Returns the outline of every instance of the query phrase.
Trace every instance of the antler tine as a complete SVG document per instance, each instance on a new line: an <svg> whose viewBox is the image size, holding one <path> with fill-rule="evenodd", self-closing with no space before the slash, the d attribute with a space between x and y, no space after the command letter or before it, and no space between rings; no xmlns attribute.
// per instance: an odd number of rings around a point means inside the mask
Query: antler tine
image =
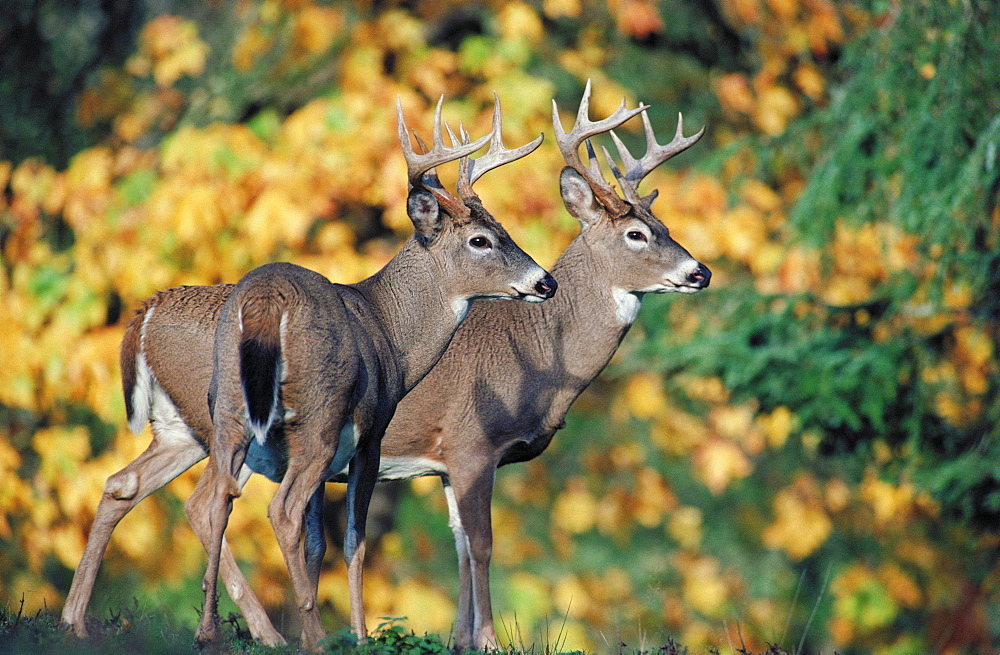
<svg viewBox="0 0 1000 655"><path fill-rule="evenodd" d="M413 188L424 183L425 173L444 163L469 156L488 142L492 135L488 134L474 141L446 148L443 141L441 113L443 101L443 95L438 102L435 111L432 148L422 154L415 153L412 147L403 115L401 99L397 96L397 125L400 143L407 163L409 185ZM421 149L427 150L421 141Z"/></svg>
<svg viewBox="0 0 1000 655"><path fill-rule="evenodd" d="M676 133L670 143L663 145L658 144L647 113L643 110L642 115L646 140L646 151L641 159L636 160L613 131L610 133L625 169L624 175L613 166L614 173L622 187L623 192L629 202L639 202L638 186L642 179L659 165L693 145L702 137L705 131L704 127L691 137L683 137L683 121L682 114L678 113L678 121Z"/></svg>
<svg viewBox="0 0 1000 655"><path fill-rule="evenodd" d="M490 146L486 154L476 159L470 159L468 169L468 184L470 188L483 174L500 166L517 160L529 154L539 147L544 138L543 134L527 144L510 150L504 147L502 133L502 113L500 100L498 94L494 91L495 98Z"/></svg>
<svg viewBox="0 0 1000 655"><path fill-rule="evenodd" d="M636 109L627 109L624 99L612 115L599 121L589 121L589 103L591 92L591 83L588 79L581 101L574 126L568 134L563 128L559 116L557 103L553 99L553 123L556 140L568 166L574 169L586 179L601 202L609 209L623 213L627 208L612 186L604 179L589 141L590 137L612 130L649 107L641 104ZM590 167L585 166L579 156L578 147L587 140Z"/></svg>

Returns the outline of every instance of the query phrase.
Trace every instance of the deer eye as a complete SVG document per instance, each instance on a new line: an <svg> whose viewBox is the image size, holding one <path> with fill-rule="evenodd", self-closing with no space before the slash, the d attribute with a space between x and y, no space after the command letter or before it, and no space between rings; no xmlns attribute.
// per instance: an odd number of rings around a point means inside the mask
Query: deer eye
<svg viewBox="0 0 1000 655"><path fill-rule="evenodd" d="M469 245L477 249L483 249L490 248L492 245L491 241L486 237L482 236L474 236L469 241Z"/></svg>
<svg viewBox="0 0 1000 655"><path fill-rule="evenodd" d="M629 240L637 242L646 242L647 238L645 234L640 231L636 230L631 230L626 233L626 236Z"/></svg>

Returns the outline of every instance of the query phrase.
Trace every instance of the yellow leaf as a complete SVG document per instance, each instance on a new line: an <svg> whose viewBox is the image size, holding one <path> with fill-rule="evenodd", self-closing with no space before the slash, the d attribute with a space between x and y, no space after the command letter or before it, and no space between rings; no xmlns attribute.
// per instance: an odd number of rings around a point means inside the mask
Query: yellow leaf
<svg viewBox="0 0 1000 655"><path fill-rule="evenodd" d="M198 75L202 72L210 48L197 37L197 24L193 21L170 15L161 15L145 25L140 35L140 52L129 61L129 71L137 75L147 75L151 71L158 87L170 87L183 75Z"/></svg>
<svg viewBox="0 0 1000 655"><path fill-rule="evenodd" d="M725 0L724 4L731 13L735 14L738 20L749 26L759 25L763 21L763 16L760 5L760 0Z"/></svg>
<svg viewBox="0 0 1000 655"><path fill-rule="evenodd" d="M641 372L632 375L625 384L624 391L625 401L629 410L635 417L645 419L654 418L666 409L668 403L665 391L663 390L661 377L651 372Z"/></svg>
<svg viewBox="0 0 1000 655"><path fill-rule="evenodd" d="M556 19L564 16L568 18L576 18L580 15L581 9L580 0L543 0L543 11L548 18L552 19Z"/></svg>
<svg viewBox="0 0 1000 655"><path fill-rule="evenodd" d="M766 436L768 444L771 448L777 449L782 447L791 433L795 425L795 418L790 409L784 406L779 406L774 411L767 415L759 415L755 421L763 430Z"/></svg>
<svg viewBox="0 0 1000 655"><path fill-rule="evenodd" d="M694 551L701 542L703 531L703 518L702 513L698 508L690 506L684 506L673 511L667 524L666 532L684 548Z"/></svg>
<svg viewBox="0 0 1000 655"><path fill-rule="evenodd" d="M580 534L593 528L595 523L596 501L581 479L575 478L570 480L566 489L556 498L551 511L554 526L572 534Z"/></svg>
<svg viewBox="0 0 1000 655"><path fill-rule="evenodd" d="M407 617L409 627L418 634L431 632L446 633L451 629L455 619L455 607L450 597L439 589L427 583L411 577L404 580L395 590L393 595L392 616Z"/></svg>
<svg viewBox="0 0 1000 655"><path fill-rule="evenodd" d="M783 293L794 295L816 290L821 283L820 262L819 252L797 245L788 250L782 263L777 272L779 287Z"/></svg>
<svg viewBox="0 0 1000 655"><path fill-rule="evenodd" d="M825 81L821 73L812 65L807 63L803 63L798 66L793 73L792 77L796 85L805 95L814 100L818 100L822 97L825 86Z"/></svg>
<svg viewBox="0 0 1000 655"><path fill-rule="evenodd" d="M593 604L586 586L574 574L567 574L555 582L552 592L554 606L568 613L571 618L582 618L590 611Z"/></svg>
<svg viewBox="0 0 1000 655"><path fill-rule="evenodd" d="M642 525L650 528L658 526L662 523L663 517L671 512L678 504L677 499L666 482L658 472L651 468L645 467L638 472L636 480L634 516L635 520Z"/></svg>
<svg viewBox="0 0 1000 655"><path fill-rule="evenodd" d="M742 184L740 191L741 198L746 202L761 212L772 212L781 208L784 203L780 195L771 188L759 180L754 179L750 179Z"/></svg>
<svg viewBox="0 0 1000 655"><path fill-rule="evenodd" d="M778 86L769 86L758 93L758 102L753 113L753 120L755 124L761 131L770 136L777 136L784 132L790 118L798 112L798 104L794 95L785 88Z"/></svg>
<svg viewBox="0 0 1000 655"><path fill-rule="evenodd" d="M801 479L793 485L778 492L773 501L775 520L762 532L762 541L768 548L784 550L791 559L799 560L807 556L824 543L832 531L832 523L825 511L818 495L818 491L812 483L803 484Z"/></svg>
<svg viewBox="0 0 1000 655"><path fill-rule="evenodd" d="M333 8L313 5L307 5L296 15L293 36L295 45L309 55L315 55L326 51L344 30L344 17L341 11Z"/></svg>
<svg viewBox="0 0 1000 655"><path fill-rule="evenodd" d="M716 438L710 440L695 450L693 461L698 476L712 493L721 494L732 480L745 477L751 473L753 468L751 462L737 445L729 441Z"/></svg>
<svg viewBox="0 0 1000 655"><path fill-rule="evenodd" d="M538 43L544 36L544 29L541 19L533 8L524 2L505 2L497 17L502 37L506 40L517 40L524 39L532 43Z"/></svg>
<svg viewBox="0 0 1000 655"><path fill-rule="evenodd" d="M683 596L688 605L702 614L710 617L719 616L724 609L724 604L728 598L728 591L725 581L722 577L718 560L707 556L695 556L683 552L678 554L674 565L683 577Z"/></svg>
<svg viewBox="0 0 1000 655"><path fill-rule="evenodd" d="M767 0L767 3L772 12L775 14L779 21L786 23L792 21L796 16L799 10L798 0Z"/></svg>
<svg viewBox="0 0 1000 655"><path fill-rule="evenodd" d="M240 72L245 73L251 69L256 62L272 45L272 39L258 26L252 26L241 33L232 49L232 59L234 68Z"/></svg>
<svg viewBox="0 0 1000 655"><path fill-rule="evenodd" d="M895 563L889 563L882 566L878 572L878 576L882 581L893 598L905 607L915 608L923 601L923 594L915 581Z"/></svg>

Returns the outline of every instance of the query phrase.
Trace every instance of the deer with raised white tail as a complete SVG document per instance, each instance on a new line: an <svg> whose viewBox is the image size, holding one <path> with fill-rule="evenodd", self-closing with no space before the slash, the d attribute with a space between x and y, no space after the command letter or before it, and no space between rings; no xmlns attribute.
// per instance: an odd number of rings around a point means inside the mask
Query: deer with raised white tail
<svg viewBox="0 0 1000 655"><path fill-rule="evenodd" d="M455 641L457 649L497 647L489 589L489 569L492 546L491 501L497 467L531 459L542 453L562 424L570 405L607 364L636 318L644 293L694 293L708 286L712 273L669 236L668 228L651 213L656 191L641 197L637 186L652 169L696 143L705 130L684 138L680 116L675 137L665 147L657 144L643 105L629 111L623 102L612 116L593 123L588 117L590 86L588 81L572 131L565 133L553 101L553 124L558 144L567 165L561 173L560 188L565 207L581 223L581 231L550 269L560 282L560 294L542 306L475 304L439 363L401 402L383 440L380 480L441 475L459 557L460 585ZM604 153L625 197L621 198L603 176L588 138L614 129L641 112L648 150L636 161L612 131L611 135L624 167L623 173L605 149ZM589 166L584 165L577 150L587 140Z"/></svg>
<svg viewBox="0 0 1000 655"><path fill-rule="evenodd" d="M556 281L521 250L484 207L471 187L483 173L533 152L542 139L509 151L502 146L500 104L496 99L492 133L472 142L465 133L448 148L443 143L440 101L435 113L432 149L420 155L414 152L398 105L399 136L407 164L409 185L407 209L416 231L391 261L374 276L353 285L335 285L316 273L290 264L268 264L250 272L235 286L188 288L165 292L146 302L127 330L122 349L123 378L131 427L140 429L149 417L156 437L145 453L108 480L87 546L64 609L63 622L85 635L84 613L106 544L115 525L137 502L204 457L207 449L212 459L184 508L210 557L203 586L207 597L196 637L202 645L217 640L216 581L221 565L236 599L253 605L247 619L268 623L257 635L274 644L284 641L267 620L228 553L220 554L230 508L251 471L242 465L251 441L259 446L255 458L281 483L269 507L269 516L284 555L302 617L304 646L312 649L323 635L316 606L315 573L307 572L301 539L304 508L324 479L346 468L353 517L345 542L354 631L365 636L361 567L365 548L364 531L368 502L376 480L380 440L399 400L439 359L474 298L513 298L539 303L555 294ZM435 166L460 159L457 196L445 190L436 176ZM470 156L489 141L490 149L480 159Z"/></svg>

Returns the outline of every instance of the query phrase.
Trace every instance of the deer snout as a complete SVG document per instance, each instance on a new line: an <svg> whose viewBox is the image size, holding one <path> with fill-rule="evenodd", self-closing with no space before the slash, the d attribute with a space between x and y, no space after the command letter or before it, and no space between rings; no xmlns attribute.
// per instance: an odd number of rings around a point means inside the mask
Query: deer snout
<svg viewBox="0 0 1000 655"><path fill-rule="evenodd" d="M532 276L533 279L528 279L512 286L514 293L513 297L532 303L536 303L543 302L553 296L558 285L556 281L547 270L541 269L543 275L539 277Z"/></svg>
<svg viewBox="0 0 1000 655"><path fill-rule="evenodd" d="M699 288L705 288L709 286L712 274L710 270L700 262L695 269L687 275L687 283L691 286Z"/></svg>
<svg viewBox="0 0 1000 655"><path fill-rule="evenodd" d="M536 284L534 288L536 294L545 299L553 297L558 287L557 281L548 273L546 273L545 277Z"/></svg>

